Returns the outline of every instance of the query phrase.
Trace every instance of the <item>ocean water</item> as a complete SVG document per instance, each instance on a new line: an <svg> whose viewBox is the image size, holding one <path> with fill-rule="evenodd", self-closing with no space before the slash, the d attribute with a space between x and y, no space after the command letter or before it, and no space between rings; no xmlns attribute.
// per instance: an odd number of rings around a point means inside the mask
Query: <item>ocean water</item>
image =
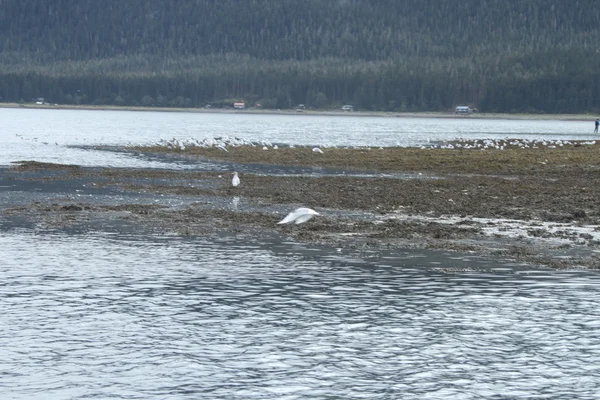
<svg viewBox="0 0 600 400"><path fill-rule="evenodd" d="M0 121L2 121L0 166L14 161L33 159L46 162L58 162L89 166L141 167L171 168L175 166L140 157L133 153L117 153L92 150L89 146L110 145L117 146L153 144L162 138L168 140L202 139L220 137L236 137L250 141L317 146L400 146L411 147L439 141L459 139L508 138L578 140L596 140L598 135L593 135L593 121L525 120L453 118L405 118L344 116L284 115L197 113L24 109L0 109Z"/></svg>
<svg viewBox="0 0 600 400"><path fill-rule="evenodd" d="M250 240L226 233L216 238L159 235L129 226L103 225L82 231L25 225L0 214L0 399L254 399L517 399L597 399L600 388L600 276L596 271L557 271L453 252L411 251L368 252L306 245L275 237ZM462 135L477 137L534 137L589 140L587 123L553 121L522 121L436 120L385 118L239 115L98 111L0 110L4 128L0 136L0 165L27 160L106 166L182 168L165 160L153 160L137 154L94 150L87 146L142 144L165 138L232 136L290 144L381 145L416 145L425 140L443 140ZM39 198L50 202L54 195L37 191L36 186L17 188L8 184L0 188L2 206Z"/></svg>
<svg viewBox="0 0 600 400"><path fill-rule="evenodd" d="M497 398L596 399L600 385L600 276L589 272L544 270L442 253L412 252L363 257L289 242L239 242L233 237L216 240L96 232L78 236L21 230L0 233L3 256L0 298L0 396L4 399L126 398L297 399L349 398L464 399Z"/></svg>

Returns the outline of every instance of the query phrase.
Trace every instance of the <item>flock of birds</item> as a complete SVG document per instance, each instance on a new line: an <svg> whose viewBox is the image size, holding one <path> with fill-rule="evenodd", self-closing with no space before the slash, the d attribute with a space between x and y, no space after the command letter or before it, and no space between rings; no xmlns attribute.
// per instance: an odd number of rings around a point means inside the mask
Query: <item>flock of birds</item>
<svg viewBox="0 0 600 400"><path fill-rule="evenodd" d="M278 145L268 141L264 140L254 142L244 139L232 137L207 138L200 140L192 138L182 139L178 139L174 137L174 138L168 140L163 137L153 144L154 146L163 147L168 149L184 151L187 149L196 147L201 148L217 148L225 152L229 152L228 147L247 146L257 147L262 147L263 150L275 150L280 149ZM311 150L316 153L324 154L323 150L319 147L315 147ZM335 148L335 145L323 145L324 148L330 147ZM294 145L290 145L286 148L294 148Z"/></svg>
<svg viewBox="0 0 600 400"><path fill-rule="evenodd" d="M171 139L160 138L154 145L161 147L165 147L169 149L177 149L184 152L187 148L199 147L202 148L217 148L223 151L228 152L227 147L246 146L256 146L256 143L248 140L234 137L207 138L200 140L194 138L180 139L174 137ZM270 143L264 141L260 144L267 145L273 145Z"/></svg>
<svg viewBox="0 0 600 400"><path fill-rule="evenodd" d="M511 138L464 139L459 138L447 141L437 142L427 139L427 143L419 147L422 149L478 149L485 150L489 149L502 150L513 148L526 149L547 148L552 149L566 146L581 145L595 145L597 140L583 141L575 141L556 139L509 139ZM245 146L260 147L264 150L275 150L280 149L278 145L265 140L257 141L252 141L236 137L220 137L218 138L208 138L200 140L192 138L184 139L173 138L169 140L162 138L153 144L157 146L184 151L188 148L198 147L205 148L217 148L228 153L228 147ZM316 153L324 154L323 148L336 148L340 147L333 144L325 144L318 147L313 147L312 151ZM372 147L358 146L344 146L339 148L369 149ZM288 148L294 148L294 145L289 145Z"/></svg>
<svg viewBox="0 0 600 400"><path fill-rule="evenodd" d="M520 149L531 149L544 148L553 149L566 146L583 145L596 145L596 140L586 141L573 141L557 139L514 139L504 138L502 139L480 139L476 140L460 139L444 142L430 144L421 146L421 149L435 148L442 149L477 149L486 150L488 149L503 150L511 148Z"/></svg>

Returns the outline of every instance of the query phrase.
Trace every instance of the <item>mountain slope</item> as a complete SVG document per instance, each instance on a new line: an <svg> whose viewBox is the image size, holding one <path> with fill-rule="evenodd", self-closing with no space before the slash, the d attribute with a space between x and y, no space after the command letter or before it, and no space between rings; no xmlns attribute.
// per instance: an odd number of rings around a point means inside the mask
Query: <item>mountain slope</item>
<svg viewBox="0 0 600 400"><path fill-rule="evenodd" d="M301 0L126 0L0 0L0 95L6 101L28 100L41 95L52 101L109 104L198 105L236 100L261 101L267 107L289 107L300 102L322 108L349 101L361 108L397 110L443 110L465 102L486 111L579 112L600 110L600 101L594 97L600 88L597 70L600 59L600 6L592 0L462 0Z"/></svg>

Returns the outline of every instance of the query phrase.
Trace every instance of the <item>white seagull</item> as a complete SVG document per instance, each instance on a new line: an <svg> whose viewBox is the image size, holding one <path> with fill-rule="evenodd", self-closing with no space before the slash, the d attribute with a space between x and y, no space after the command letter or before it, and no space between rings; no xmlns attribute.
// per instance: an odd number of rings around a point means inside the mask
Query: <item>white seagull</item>
<svg viewBox="0 0 600 400"><path fill-rule="evenodd" d="M293 222L296 224L300 224L305 222L309 220L314 216L320 214L310 208L306 208L302 207L297 209L290 213L282 220L277 224L285 224Z"/></svg>
<svg viewBox="0 0 600 400"><path fill-rule="evenodd" d="M237 187L240 183L240 179L239 179L237 171L232 173L233 176L232 181L232 185L233 187Z"/></svg>

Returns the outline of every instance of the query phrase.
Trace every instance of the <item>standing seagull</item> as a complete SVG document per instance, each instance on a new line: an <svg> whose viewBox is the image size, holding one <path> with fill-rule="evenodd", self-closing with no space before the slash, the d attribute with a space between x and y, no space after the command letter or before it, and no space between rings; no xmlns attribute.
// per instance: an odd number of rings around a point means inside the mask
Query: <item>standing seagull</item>
<svg viewBox="0 0 600 400"><path fill-rule="evenodd" d="M240 183L240 178L239 180L238 174L237 172L233 172L232 185L233 187L237 187Z"/></svg>
<svg viewBox="0 0 600 400"><path fill-rule="evenodd" d="M314 216L320 214L310 208L306 208L302 207L297 209L290 213L282 220L277 224L285 224L293 222L296 224L300 224L305 222L309 220Z"/></svg>

